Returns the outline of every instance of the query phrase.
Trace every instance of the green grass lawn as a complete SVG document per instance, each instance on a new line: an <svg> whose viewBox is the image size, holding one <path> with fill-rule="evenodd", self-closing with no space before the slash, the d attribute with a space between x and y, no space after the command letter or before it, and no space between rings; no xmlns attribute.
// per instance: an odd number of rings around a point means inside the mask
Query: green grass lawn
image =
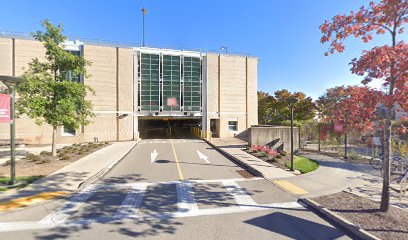
<svg viewBox="0 0 408 240"><path fill-rule="evenodd" d="M319 164L313 160L310 159L305 157L295 155L294 158L294 168L295 170L299 170L302 174L314 171L315 170L319 167ZM289 160L287 163L286 161L286 165L289 169L291 166L291 164Z"/></svg>
<svg viewBox="0 0 408 240"><path fill-rule="evenodd" d="M30 176L28 177L18 177L15 179L19 182L25 182L22 184L15 188L21 188L26 186L43 177L45 176ZM10 178L6 177L0 177L0 185L5 185L9 182ZM1 186L0 188L0 192L2 191L6 191L12 189L12 188L5 186Z"/></svg>

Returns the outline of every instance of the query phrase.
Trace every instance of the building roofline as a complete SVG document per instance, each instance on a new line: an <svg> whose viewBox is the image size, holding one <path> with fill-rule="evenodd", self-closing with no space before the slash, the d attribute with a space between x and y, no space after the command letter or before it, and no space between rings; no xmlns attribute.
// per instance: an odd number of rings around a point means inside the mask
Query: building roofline
<svg viewBox="0 0 408 240"><path fill-rule="evenodd" d="M201 49L188 49L181 47L171 46L161 45L163 46L152 44L146 44L143 47L141 43L106 40L77 37L67 36L69 41L78 41L86 45L90 45L110 47L129 48L136 49L143 48L147 48L162 49L179 51L192 52L197 52L205 55L206 54L230 55L245 56L245 57L258 58L253 56L248 53L232 52L227 52L212 50L207 50L205 51ZM29 33L17 32L4 31L0 30L0 38L10 38L30 40L35 40Z"/></svg>

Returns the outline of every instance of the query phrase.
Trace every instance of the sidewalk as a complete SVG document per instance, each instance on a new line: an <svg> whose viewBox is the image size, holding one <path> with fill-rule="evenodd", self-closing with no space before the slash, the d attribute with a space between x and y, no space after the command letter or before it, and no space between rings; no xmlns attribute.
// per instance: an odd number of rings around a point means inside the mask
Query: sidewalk
<svg viewBox="0 0 408 240"><path fill-rule="evenodd" d="M58 193L63 193L68 194L92 182L105 173L127 154L137 143L136 141L130 141L126 142L115 142L108 146L90 154L75 162L60 169L20 190L11 190L6 192L0 193L0 203L20 198L26 198L30 196Z"/></svg>
<svg viewBox="0 0 408 240"><path fill-rule="evenodd" d="M247 147L247 142L234 138L225 138L223 139L213 139L212 144L222 152L232 157L246 166L257 171L260 175L284 189L297 197L313 197L325 195L341 191L347 191L370 199L378 202L381 197L382 177L379 171L366 164L358 164L348 163L340 159L320 154L301 151L299 154L319 162L319 168L313 172L297 176L279 168L274 167L263 161L258 159L240 149ZM408 208L408 195L400 199L400 194L391 189L391 204L403 208Z"/></svg>
<svg viewBox="0 0 408 240"><path fill-rule="evenodd" d="M241 150L241 149L246 147L248 145L247 142L241 140L236 138L214 138L211 142L212 146L213 145L223 153L233 158L238 160L241 164L245 166L253 173L268 179L269 178L279 178L290 177L294 175L289 172L274 166L251 155Z"/></svg>

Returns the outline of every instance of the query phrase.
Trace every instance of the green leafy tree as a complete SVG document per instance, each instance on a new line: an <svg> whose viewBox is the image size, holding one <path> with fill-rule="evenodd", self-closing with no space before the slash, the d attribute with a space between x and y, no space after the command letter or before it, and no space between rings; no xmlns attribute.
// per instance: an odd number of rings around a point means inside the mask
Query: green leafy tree
<svg viewBox="0 0 408 240"><path fill-rule="evenodd" d="M21 76L27 81L18 86L17 90L19 97L16 107L20 114L25 114L34 120L38 124L48 123L52 128L52 155L56 156L56 136L58 127L63 126L73 129L77 128L81 125L86 125L90 123L89 118L93 116L91 102L85 99L88 92L94 93L91 88L81 83L67 80L67 73L86 76L86 66L91 64L81 56L76 56L64 50L64 43L68 38L62 34L63 30L61 25L55 26L46 20L41 23L45 31L39 31L31 34L35 39L42 42L46 50L46 57L47 61L41 63L36 57L29 65L29 69Z"/></svg>
<svg viewBox="0 0 408 240"><path fill-rule="evenodd" d="M292 93L285 89L279 90L274 93L274 96L266 95L262 98L262 94L258 93L259 112L259 116L260 122L264 124L279 125L290 125L290 99L295 97L299 99L294 108L294 119L297 123L298 126L301 122L309 120L314 118L316 110L312 99L301 92L296 92Z"/></svg>

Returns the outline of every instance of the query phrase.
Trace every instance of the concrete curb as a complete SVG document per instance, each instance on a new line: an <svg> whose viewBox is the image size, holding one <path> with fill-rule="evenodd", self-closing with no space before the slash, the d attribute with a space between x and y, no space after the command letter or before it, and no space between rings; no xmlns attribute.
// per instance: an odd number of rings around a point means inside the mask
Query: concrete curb
<svg viewBox="0 0 408 240"><path fill-rule="evenodd" d="M130 152L140 141L141 140L139 140L135 142L135 143L132 147L121 156L117 159L113 161L107 166L101 170L97 173L90 177L85 180L78 185L78 189L76 190L81 190L87 186L95 182L101 178L106 174L115 166L125 158Z"/></svg>
<svg viewBox="0 0 408 240"><path fill-rule="evenodd" d="M226 157L231 160L238 165L242 167L250 172L254 175L258 177L261 177L266 179L264 175L260 172L251 166L241 161L237 158L223 150L209 141L205 139L201 139L203 140L208 144L219 152Z"/></svg>
<svg viewBox="0 0 408 240"><path fill-rule="evenodd" d="M308 198L302 198L298 200L304 204L308 206L314 210L328 218L331 221L338 225L344 229L349 233L360 239L367 240L381 240L381 238L377 237L363 229L337 214L331 211L322 205Z"/></svg>

